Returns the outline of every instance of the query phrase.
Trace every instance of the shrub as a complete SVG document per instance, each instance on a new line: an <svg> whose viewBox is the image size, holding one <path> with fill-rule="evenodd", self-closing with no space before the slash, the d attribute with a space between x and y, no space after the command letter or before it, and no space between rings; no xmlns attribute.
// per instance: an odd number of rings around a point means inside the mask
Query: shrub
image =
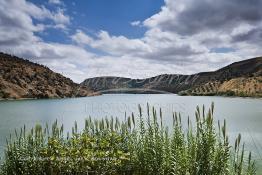
<svg viewBox="0 0 262 175"><path fill-rule="evenodd" d="M250 152L247 163L244 160L244 146L240 145L241 139L241 134L236 140L234 148L231 149L228 139L225 120L222 126L218 121L218 129L215 129L213 116L214 108L213 104L206 114L204 106L201 110L198 106L195 115L197 120L194 124L188 119L187 127L183 127L180 114L174 113L173 118L173 127L170 133L168 127L163 125L163 118L161 108L158 113L155 108L148 107L145 115L139 106L139 116L137 118L133 114L121 123L117 118L97 120L90 118L86 119L84 131L79 132L76 122L73 128L71 134L64 135L63 125L58 126L57 121L53 124L50 130L47 124L44 129L41 125L37 125L27 134L25 127L19 133L15 132L15 139L10 138L7 142L7 147L4 162L1 168L1 173L10 175L15 174L28 174L32 175L51 174L101 174L158 175L167 175L171 174L180 175L239 175L246 174L251 175L255 174L255 169Z"/></svg>
<svg viewBox="0 0 262 175"><path fill-rule="evenodd" d="M230 96L235 96L235 92L230 90L229 90L225 92L225 95Z"/></svg>

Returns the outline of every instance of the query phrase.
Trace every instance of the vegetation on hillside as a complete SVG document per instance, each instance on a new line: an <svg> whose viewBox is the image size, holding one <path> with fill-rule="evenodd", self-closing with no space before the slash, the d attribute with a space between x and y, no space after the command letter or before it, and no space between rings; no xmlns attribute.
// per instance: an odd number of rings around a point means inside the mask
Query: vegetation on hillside
<svg viewBox="0 0 262 175"><path fill-rule="evenodd" d="M251 97L262 97L262 76L257 76L259 77L255 77L243 78L244 77L231 79L227 81L221 82L216 81L207 83L188 90L182 91L178 94L183 95L195 95L202 96L200 95L207 96L219 95L222 96L230 96Z"/></svg>
<svg viewBox="0 0 262 175"><path fill-rule="evenodd" d="M119 174L140 175L215 175L251 175L255 174L255 165L251 158L251 154L246 155L244 149L244 145L241 145L241 136L239 135L233 147L230 147L226 127L226 120L222 124L218 123L218 127L215 127L213 115L214 109L213 104L206 114L204 106L201 110L198 106L196 112L196 121L193 125L189 119L187 126L182 126L181 118L180 114L174 113L173 118L173 127L171 131L163 125L163 118L161 110L158 113L155 108L148 107L147 114L143 113L141 107L139 107L139 116L136 118L133 114L121 123L117 118L97 120L89 118L85 121L85 127L83 131L78 131L77 122L72 129L72 133L65 136L63 126L59 126L56 121L50 129L37 124L28 134L25 128L21 129L20 133L15 132L15 138L11 138L7 141L7 145L4 162L1 168L1 174L6 174L10 175L17 174L39 175L44 174L99 174L110 174L115 175Z"/></svg>

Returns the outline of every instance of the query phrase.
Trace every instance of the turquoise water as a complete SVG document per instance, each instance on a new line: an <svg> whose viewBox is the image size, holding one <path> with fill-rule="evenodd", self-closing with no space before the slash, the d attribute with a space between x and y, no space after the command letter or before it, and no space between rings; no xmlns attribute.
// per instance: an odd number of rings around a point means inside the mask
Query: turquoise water
<svg viewBox="0 0 262 175"><path fill-rule="evenodd" d="M176 111L181 113L184 122L186 122L188 115L193 120L195 119L194 114L196 106L204 104L207 108L213 101L215 104L215 120L227 120L229 134L232 141L240 132L248 150L252 150L257 161L262 161L262 99L241 98L215 97L179 96L172 94L112 94L108 95L81 98L63 99L37 100L5 101L0 101L0 154L4 153L5 139L13 132L16 127L18 129L25 124L29 129L37 123L43 124L48 123L53 123L57 118L59 123L63 123L66 130L71 131L74 121L78 122L80 128L84 126L84 119L89 116L96 118L109 117L113 116L114 117L118 116L120 119L124 119L125 111L128 116L133 112L137 113L138 109L137 108L138 104L142 105L144 112L147 103L158 108L162 107L164 121L166 125L171 126L172 120L172 113Z"/></svg>

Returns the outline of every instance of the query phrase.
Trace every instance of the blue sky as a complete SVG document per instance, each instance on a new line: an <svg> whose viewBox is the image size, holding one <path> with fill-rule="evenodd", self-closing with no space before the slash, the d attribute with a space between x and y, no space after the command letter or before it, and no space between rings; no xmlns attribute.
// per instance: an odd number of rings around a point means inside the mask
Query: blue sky
<svg viewBox="0 0 262 175"><path fill-rule="evenodd" d="M62 74L72 79L76 82L80 82L87 78L101 76L120 76L136 78L144 78L166 73L171 74L190 74L205 71L213 71L233 62L242 60L262 55L262 21L261 0L248 1L244 0L220 0L215 2L208 0L80 0L71 1L66 0L0 0L0 51L16 55L47 66L53 70Z"/></svg>
<svg viewBox="0 0 262 175"><path fill-rule="evenodd" d="M135 38L142 37L146 30L144 27L132 27L130 22L135 21L143 21L153 15L160 11L162 6L164 5L164 0L98 0L81 0L75 1L67 0L61 1L61 7L65 7L65 12L69 15L71 19L71 23L69 27L69 33L73 33L76 29L80 29L86 32L91 35L94 35L97 31L102 30L108 31L111 35L123 35L130 38ZM50 29L40 36L46 41L55 42L67 42L69 41L66 34L58 30ZM39 5L45 5L50 8L53 9L53 4L40 0L29 0L32 2Z"/></svg>

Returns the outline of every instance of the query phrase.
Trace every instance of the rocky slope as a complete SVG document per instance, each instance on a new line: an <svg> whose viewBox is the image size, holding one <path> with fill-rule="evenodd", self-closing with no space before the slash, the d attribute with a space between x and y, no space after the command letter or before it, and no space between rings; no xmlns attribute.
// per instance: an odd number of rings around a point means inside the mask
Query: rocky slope
<svg viewBox="0 0 262 175"><path fill-rule="evenodd" d="M153 77L145 79L134 79L118 77L99 77L88 79L81 83L82 85L87 87L95 91L99 91L103 93L113 93L117 92L130 93L165 93L163 92L172 93L178 93L182 95L226 95L249 96L262 96L262 92L261 90L262 86L261 82L262 72L262 57L259 57L234 63L216 71L210 72L204 72L196 74L190 75L186 75L166 74Z"/></svg>
<svg viewBox="0 0 262 175"><path fill-rule="evenodd" d="M61 98L68 97L85 96L92 95L92 91L87 88L84 88L73 82L72 80L52 71L46 67L17 57L2 53L0 53L0 99L9 99L32 98Z"/></svg>

